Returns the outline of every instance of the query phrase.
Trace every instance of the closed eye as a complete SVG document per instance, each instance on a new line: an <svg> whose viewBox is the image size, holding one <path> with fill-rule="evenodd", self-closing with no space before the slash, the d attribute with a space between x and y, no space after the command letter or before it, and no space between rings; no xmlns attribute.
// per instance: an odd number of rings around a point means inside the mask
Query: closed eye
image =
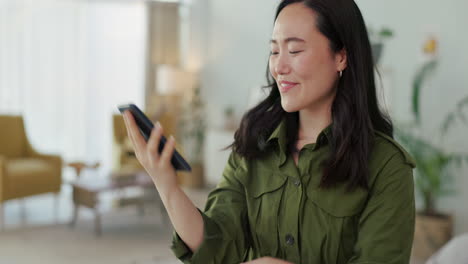
<svg viewBox="0 0 468 264"><path fill-rule="evenodd" d="M288 53L293 54L297 54L303 52L302 50L300 51L291 51ZM280 53L278 52L270 52L270 55L277 55Z"/></svg>

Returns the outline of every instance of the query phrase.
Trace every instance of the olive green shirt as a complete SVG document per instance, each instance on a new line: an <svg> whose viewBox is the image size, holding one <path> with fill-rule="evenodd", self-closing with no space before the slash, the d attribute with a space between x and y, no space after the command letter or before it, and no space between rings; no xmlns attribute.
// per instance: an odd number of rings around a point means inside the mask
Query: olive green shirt
<svg viewBox="0 0 468 264"><path fill-rule="evenodd" d="M297 166L286 148L286 129L284 120L276 129L268 140L275 146L264 158L248 161L232 153L225 168L221 182L209 195L205 210L202 214L204 225L204 239L197 251L193 253L175 232L172 245L172 249L176 256L185 263L210 263L235 264L265 256L269 256L295 263L325 264L340 263L409 263L414 231L415 211L413 177L412 170L415 166L414 161L406 151L391 138L380 132L375 132L374 143L369 162L369 191L359 188L351 192L347 192L345 183L329 189L318 188L322 173L320 163L326 158L330 148L328 143L331 136L331 125L319 134L316 143L306 145L301 149Z"/></svg>

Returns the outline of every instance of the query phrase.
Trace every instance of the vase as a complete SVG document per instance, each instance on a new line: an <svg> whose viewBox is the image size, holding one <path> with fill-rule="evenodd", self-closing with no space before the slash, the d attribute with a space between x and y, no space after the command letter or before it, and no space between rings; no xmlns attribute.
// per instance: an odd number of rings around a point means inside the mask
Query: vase
<svg viewBox="0 0 468 264"><path fill-rule="evenodd" d="M444 214L432 215L426 215L419 213L416 216L415 231L412 254L414 258L423 261L425 261L450 240L452 236L453 226L453 216Z"/></svg>

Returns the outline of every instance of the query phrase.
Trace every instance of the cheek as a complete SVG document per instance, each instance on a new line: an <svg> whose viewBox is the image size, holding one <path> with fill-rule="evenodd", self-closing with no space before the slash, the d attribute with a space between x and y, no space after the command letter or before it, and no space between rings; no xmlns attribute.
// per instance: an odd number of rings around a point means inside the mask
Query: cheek
<svg viewBox="0 0 468 264"><path fill-rule="evenodd" d="M307 80L321 82L325 79L329 79L331 75L334 71L334 63L329 57L316 54L309 54L311 55L301 57L296 61L294 65L295 71L298 76L305 81Z"/></svg>
<svg viewBox="0 0 468 264"><path fill-rule="evenodd" d="M303 57L296 60L293 66L297 75L299 75L299 77L306 79L311 75L314 70L315 66L314 65L314 60L309 56L307 57Z"/></svg>

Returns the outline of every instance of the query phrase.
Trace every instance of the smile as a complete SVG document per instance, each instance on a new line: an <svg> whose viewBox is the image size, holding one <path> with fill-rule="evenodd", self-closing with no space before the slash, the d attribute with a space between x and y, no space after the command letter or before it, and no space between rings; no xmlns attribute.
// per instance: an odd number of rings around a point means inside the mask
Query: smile
<svg viewBox="0 0 468 264"><path fill-rule="evenodd" d="M279 84L279 89L281 93L285 93L292 89L293 88L297 85L299 84L297 83L295 83L286 81L283 81L279 82L280 86Z"/></svg>

